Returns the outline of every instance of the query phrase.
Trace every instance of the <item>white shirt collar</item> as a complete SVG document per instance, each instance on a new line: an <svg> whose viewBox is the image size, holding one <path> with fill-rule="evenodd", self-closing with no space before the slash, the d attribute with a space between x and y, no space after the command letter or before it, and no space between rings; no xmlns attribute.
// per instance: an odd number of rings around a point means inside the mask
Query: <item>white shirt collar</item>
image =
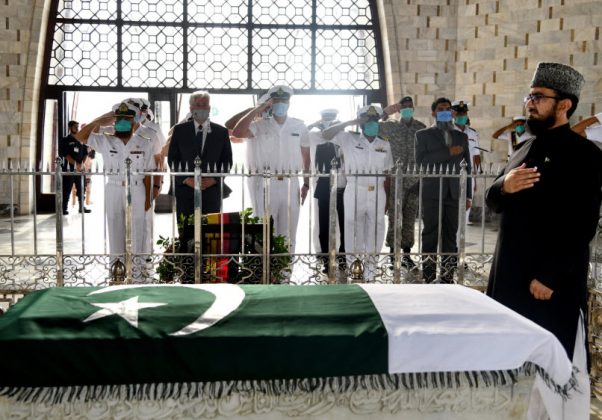
<svg viewBox="0 0 602 420"><path fill-rule="evenodd" d="M211 133L210 121L209 119L205 120L202 124L200 124L195 120L193 118L193 122L195 127L195 133L199 131L199 130L204 131L208 133Z"/></svg>

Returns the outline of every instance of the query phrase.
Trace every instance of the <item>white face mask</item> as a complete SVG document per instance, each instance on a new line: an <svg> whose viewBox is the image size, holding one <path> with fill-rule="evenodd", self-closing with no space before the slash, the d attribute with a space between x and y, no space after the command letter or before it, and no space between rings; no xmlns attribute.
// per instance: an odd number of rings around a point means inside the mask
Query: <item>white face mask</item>
<svg viewBox="0 0 602 420"><path fill-rule="evenodd" d="M208 119L210 114L210 111L206 109L199 109L191 111L192 116L194 120L200 123L202 123Z"/></svg>
<svg viewBox="0 0 602 420"><path fill-rule="evenodd" d="M137 114L135 117L135 122L139 124L142 124L144 122L145 118L145 114Z"/></svg>

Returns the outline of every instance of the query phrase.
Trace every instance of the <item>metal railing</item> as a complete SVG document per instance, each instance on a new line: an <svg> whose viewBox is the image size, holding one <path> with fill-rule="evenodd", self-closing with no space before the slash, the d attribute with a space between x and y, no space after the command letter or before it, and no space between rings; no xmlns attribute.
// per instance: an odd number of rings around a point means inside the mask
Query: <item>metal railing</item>
<svg viewBox="0 0 602 420"><path fill-rule="evenodd" d="M432 259L441 275L446 268L443 262L446 257L458 258L453 275L456 283L485 288L493 254L497 224L494 216L491 222L481 195L498 174L498 168L488 167L478 174L469 175L464 168L438 167L403 167L397 164L392 172L354 172L334 166L330 172L314 170L310 173L266 169L259 171L236 167L227 172L214 171L203 173L198 158L194 168L171 168L171 172L133 172L128 164L125 173L96 169L91 172L63 172L58 158L54 171L17 166L0 168L0 183L8 182L9 200L7 217L0 221L0 291L26 291L50 286L103 285L113 281L112 266L116 259L122 259L125 269L125 282L232 281L236 282L304 284L349 282L352 274L350 263L358 259L373 269L363 280L390 283L422 282L419 262ZM178 222L174 203L170 215L153 215L154 242L159 232L171 236L171 249L154 249L149 253L134 253L132 238L132 177L168 175L173 186L176 175L194 177L194 227L193 248L187 252L179 252L174 246ZM368 252L337 252L337 181L342 174L349 180L347 188L355 188L354 208L358 207L358 191L362 179L374 179L380 182L388 177L394 187L390 203L393 207L392 227L394 234L392 252L383 252L381 243ZM84 176L102 179L104 184L108 178L118 176L125 179L123 199L125 203L125 253L116 255L107 250L106 205L92 217L82 212L78 229L62 216L62 181L67 176L77 176L83 190ZM460 186L458 209L457 253L421 253L423 184L426 179L438 179L440 188L445 178L457 179ZM234 230L221 219L217 225L206 224L205 215L201 214L202 196L200 186L204 177L217 178L223 193L225 179L239 192L241 212L245 207L245 182L252 179L261 180L261 200L265 210L260 216L259 223L250 224L241 219ZM28 184L33 191L38 177L53 177L56 211L54 215L38 215L34 197L32 214L18 215L15 209L15 185ZM409 255L417 265L417 269L407 269L402 264L403 252L400 244L403 202L402 187L404 182L414 180L418 183L418 216L415 221L416 243ZM287 250L273 244L275 230L270 213L272 184L286 182L288 195L287 234L304 233L308 243L293 250L290 239L286 244ZM313 184L322 176L330 179L330 194L327 253L315 252L313 228L314 222ZM291 192L295 191L302 176L310 178L309 204L302 227L298 228L293 223ZM476 183L478 196L472 202L482 209L478 225L466 226L465 216L468 176ZM600 248L602 234L600 228L592 245L591 284L596 287L602 283L600 264L602 260ZM375 190L374 215L379 211L379 200L385 200L379 188ZM441 245L441 200L440 195L438 241ZM375 243L381 234L376 223L373 232ZM103 214L102 232L97 224L99 212ZM228 248L227 241L239 243L236 249ZM341 260L348 256L346 269L341 269ZM355 222L353 233L364 227ZM169 272L162 277L160 270ZM79 240L73 238L77 230ZM172 189L173 204L176 200Z"/></svg>

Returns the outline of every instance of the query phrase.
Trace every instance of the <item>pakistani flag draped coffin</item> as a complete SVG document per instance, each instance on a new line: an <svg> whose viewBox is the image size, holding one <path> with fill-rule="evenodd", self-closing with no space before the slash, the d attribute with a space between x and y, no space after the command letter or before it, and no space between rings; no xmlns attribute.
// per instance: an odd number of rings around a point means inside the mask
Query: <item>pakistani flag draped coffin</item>
<svg viewBox="0 0 602 420"><path fill-rule="evenodd" d="M552 334L479 293L461 286L441 285L242 286L227 284L204 285L136 285L99 288L53 288L29 294L0 318L0 360L5 361L0 378L0 394L25 398L35 394L30 390L41 387L106 387L137 384L245 384L249 386L298 386L309 378L313 387L332 386L334 380L352 387L364 381L356 378L384 378L407 387L449 385L461 379L473 384L512 380L519 371L529 366L543 374L560 392L565 393L571 382L571 365L562 347Z"/></svg>

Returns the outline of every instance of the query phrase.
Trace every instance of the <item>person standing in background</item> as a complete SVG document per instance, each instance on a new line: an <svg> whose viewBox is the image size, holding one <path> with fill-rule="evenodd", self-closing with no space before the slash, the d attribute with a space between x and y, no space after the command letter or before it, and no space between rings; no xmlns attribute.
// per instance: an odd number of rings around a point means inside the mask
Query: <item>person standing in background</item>
<svg viewBox="0 0 602 420"><path fill-rule="evenodd" d="M68 206L73 186L75 186L79 208L79 213L89 213L92 211L84 206L83 195L83 176L76 176L67 173L72 172L82 172L88 155L88 150L86 146L81 144L74 136L79 132L79 123L76 121L69 121L68 126L69 134L60 140L58 153L63 159L62 168L64 173L62 194L63 200L63 207L62 209L63 215L68 215Z"/></svg>
<svg viewBox="0 0 602 420"><path fill-rule="evenodd" d="M380 123L379 136L390 143L393 161L400 164L403 172L409 167L413 169L415 162L415 135L417 131L426 128L425 124L413 118L414 112L414 105L412 97L406 95L397 103L386 107L383 111L386 116L392 115L399 112L401 117L400 122L390 119ZM397 215L397 223L401 223L401 236L397 240L403 252L401 265L409 270L414 269L416 265L409 255L414 244L414 237L415 221L418 210L418 194L419 186L417 178L403 176L401 183L401 191L396 192L402 203L401 213ZM396 182L392 182L389 199L388 218L389 222L386 237L386 244L390 250L392 263L394 259L395 213Z"/></svg>

